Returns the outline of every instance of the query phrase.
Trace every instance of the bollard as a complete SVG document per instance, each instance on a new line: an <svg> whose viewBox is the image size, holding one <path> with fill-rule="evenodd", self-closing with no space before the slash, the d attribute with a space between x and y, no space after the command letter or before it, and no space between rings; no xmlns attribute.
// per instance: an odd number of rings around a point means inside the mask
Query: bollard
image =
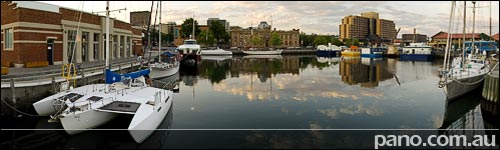
<svg viewBox="0 0 500 150"><path fill-rule="evenodd" d="M119 72L122 73L121 64L118 65L119 69Z"/></svg>

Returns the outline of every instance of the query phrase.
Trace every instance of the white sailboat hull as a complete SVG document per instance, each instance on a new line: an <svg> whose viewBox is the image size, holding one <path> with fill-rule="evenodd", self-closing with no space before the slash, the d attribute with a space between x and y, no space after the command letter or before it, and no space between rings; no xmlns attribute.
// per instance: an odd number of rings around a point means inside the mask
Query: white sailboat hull
<svg viewBox="0 0 500 150"><path fill-rule="evenodd" d="M100 112L92 109L86 111L75 114L64 114L60 119L60 121L63 127L68 134L73 135L71 134L76 134L84 131L87 129L91 129L99 126L105 123L110 121L119 115L118 113Z"/></svg>
<svg viewBox="0 0 500 150"><path fill-rule="evenodd" d="M220 49L215 49L217 50L201 50L201 55L232 55L232 52L230 51L228 51Z"/></svg>
<svg viewBox="0 0 500 150"><path fill-rule="evenodd" d="M57 110L61 109L61 106L59 105L52 105L57 102L56 98L59 96L57 94L45 98L37 102L33 103L33 106L38 115L43 116L47 116L56 113Z"/></svg>
<svg viewBox="0 0 500 150"><path fill-rule="evenodd" d="M169 68L163 69L164 68L151 67L151 71L149 75L152 78L161 78L171 76L178 72L179 70L180 65L178 64L177 64L172 67L173 68Z"/></svg>
<svg viewBox="0 0 500 150"><path fill-rule="evenodd" d="M242 49L243 53L251 55L280 55L282 52L282 50L265 51L247 51L243 50Z"/></svg>
<svg viewBox="0 0 500 150"><path fill-rule="evenodd" d="M477 82L481 80L482 80L485 74L481 74L479 75L467 78L458 79L461 83L452 80L447 83L446 82L445 91L448 101L459 97L475 89L483 83L484 82ZM462 83L469 83L467 84L460 84ZM471 83L476 83L474 84L469 84Z"/></svg>
<svg viewBox="0 0 500 150"><path fill-rule="evenodd" d="M171 108L172 103L173 99L173 91L166 91L166 95L162 95L161 101L160 101L154 105L155 106L146 104L139 107L130 124L128 130L131 135L136 142L140 143L149 137L161 123Z"/></svg>

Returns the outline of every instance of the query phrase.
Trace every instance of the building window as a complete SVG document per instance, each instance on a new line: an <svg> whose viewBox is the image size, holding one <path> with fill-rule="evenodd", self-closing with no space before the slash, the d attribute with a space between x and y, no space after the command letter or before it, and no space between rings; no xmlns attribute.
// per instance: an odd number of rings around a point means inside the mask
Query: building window
<svg viewBox="0 0 500 150"><path fill-rule="evenodd" d="M4 34L4 49L13 49L13 29L11 28L9 29L5 29Z"/></svg>
<svg viewBox="0 0 500 150"><path fill-rule="evenodd" d="M132 48L131 43L131 39L129 35L126 39L127 44L125 45L127 45L126 52L126 56L128 56L126 57L131 56L131 50L132 52L131 46Z"/></svg>
<svg viewBox="0 0 500 150"><path fill-rule="evenodd" d="M99 59L98 56L100 56L99 53L99 33L94 33L93 37L94 36L93 46L94 45L93 50L94 54L93 52L93 58L94 60L98 60Z"/></svg>
<svg viewBox="0 0 500 150"><path fill-rule="evenodd" d="M115 35L113 36L112 37L112 41L113 41L112 46L113 48L111 49L113 49L112 51L113 55L112 53L113 58L118 58L117 54L118 52L118 47L117 43L118 37L119 36Z"/></svg>
<svg viewBox="0 0 500 150"><path fill-rule="evenodd" d="M89 44L88 46L89 42L88 40L89 38L89 32L82 32L82 52L81 50L82 61L88 61L88 55L87 57L88 50Z"/></svg>
<svg viewBox="0 0 500 150"><path fill-rule="evenodd" d="M125 57L125 49L124 51L125 46L124 48L125 42L124 44L125 39L124 36L120 36L120 56L121 58Z"/></svg>
<svg viewBox="0 0 500 150"><path fill-rule="evenodd" d="M68 39L67 46L68 44L67 55L68 63L72 63L73 59L72 57L73 57L74 52L76 49L76 39L77 31L73 30L68 30L67 39Z"/></svg>

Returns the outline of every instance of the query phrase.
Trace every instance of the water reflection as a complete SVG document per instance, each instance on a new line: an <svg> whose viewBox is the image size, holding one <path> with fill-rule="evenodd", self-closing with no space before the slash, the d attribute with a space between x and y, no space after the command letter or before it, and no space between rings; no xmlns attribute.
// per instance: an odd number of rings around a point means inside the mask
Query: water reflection
<svg viewBox="0 0 500 150"><path fill-rule="evenodd" d="M359 84L363 87L373 88L378 86L380 81L387 80L393 78L393 73L388 70L388 64L386 60L380 59L367 58L351 57L352 58L346 57L342 57L340 65L339 72L342 77L343 82L349 85L354 85Z"/></svg>
<svg viewBox="0 0 500 150"><path fill-rule="evenodd" d="M123 148L158 149L165 148L166 144L165 144L170 131L168 130L157 130L141 143L136 143L132 138L126 129L132 117L129 115L122 115L112 121L97 128L99 130L90 130L74 135L68 135L62 128L59 122L47 122L47 118L38 118L35 126L27 128L40 129L45 129L43 130L18 130L2 131L2 140L1 147L9 149L31 149L35 148L40 149L71 149L75 148L92 149L108 149ZM157 129L170 129L173 121L173 110L171 107L167 115ZM106 129L125 129L123 130L104 130ZM51 129L60 129L58 130L49 130ZM10 140L6 140L7 136Z"/></svg>

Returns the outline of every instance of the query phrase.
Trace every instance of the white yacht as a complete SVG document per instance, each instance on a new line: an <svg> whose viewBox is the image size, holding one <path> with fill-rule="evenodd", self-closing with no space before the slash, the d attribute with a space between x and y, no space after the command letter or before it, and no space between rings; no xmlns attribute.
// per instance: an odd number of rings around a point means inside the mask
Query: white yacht
<svg viewBox="0 0 500 150"><path fill-rule="evenodd" d="M283 50L279 49L278 50L274 50L270 49L271 50L242 50L243 53L250 55L281 55L281 54Z"/></svg>
<svg viewBox="0 0 500 150"><path fill-rule="evenodd" d="M232 51L229 51L221 49L218 47L215 49L205 50L201 50L201 55L231 55L233 54Z"/></svg>
<svg viewBox="0 0 500 150"><path fill-rule="evenodd" d="M178 46L179 53L184 55L191 54L195 54L200 55L201 46L200 48L200 46L195 39L186 39L182 45Z"/></svg>
<svg viewBox="0 0 500 150"><path fill-rule="evenodd" d="M462 49L461 56L453 58L451 62L450 67L449 65L451 57L450 56L450 35L448 35L445 56L445 61L443 62L444 70L441 79L438 84L440 88L444 88L447 99L451 100L463 95L473 90L482 84L484 77L489 71L490 67L486 60L486 54L479 53L479 49L473 44L467 48L464 41L463 46L466 49ZM452 11L455 6L455 2L452 2ZM450 26L448 30L450 30L451 24L451 17L450 19ZM463 31L465 36L465 24ZM468 49L470 49L470 54L467 53ZM472 35L474 35L474 31L473 29ZM450 34L450 31L447 32Z"/></svg>
<svg viewBox="0 0 500 150"><path fill-rule="evenodd" d="M151 70L147 69L127 74L116 74L111 71L109 67L109 46L106 44L106 59L105 80L105 84L92 84L76 88L71 87L56 94L43 99L33 104L38 114L43 115L51 115L51 119L58 119L68 134L75 134L90 129L94 128L111 120L121 114L134 115L128 127L129 132L137 143L140 143L148 137L159 125L169 110L173 100L173 92L170 90L166 90L152 87L148 85L144 76L149 74ZM109 39L109 16L107 14L106 21L106 39ZM106 9L109 14L109 2L108 0Z"/></svg>

